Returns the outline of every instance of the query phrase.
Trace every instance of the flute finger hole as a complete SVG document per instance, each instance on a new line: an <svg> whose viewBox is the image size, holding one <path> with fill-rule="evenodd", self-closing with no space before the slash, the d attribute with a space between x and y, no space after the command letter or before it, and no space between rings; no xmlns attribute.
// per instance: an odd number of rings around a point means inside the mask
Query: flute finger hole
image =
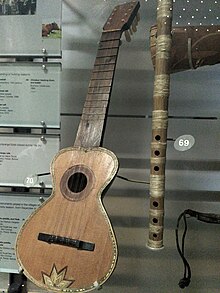
<svg viewBox="0 0 220 293"><path fill-rule="evenodd" d="M160 151L157 150L154 152L155 156L159 156L160 155Z"/></svg>
<svg viewBox="0 0 220 293"><path fill-rule="evenodd" d="M154 218L152 219L153 223L156 223L154 224L158 223L158 219L157 218Z"/></svg>
<svg viewBox="0 0 220 293"><path fill-rule="evenodd" d="M156 135L155 138L155 140L159 141L161 138L161 136L160 135Z"/></svg>
<svg viewBox="0 0 220 293"><path fill-rule="evenodd" d="M155 166L154 169L154 171L158 172L160 168L158 167L160 166Z"/></svg>
<svg viewBox="0 0 220 293"><path fill-rule="evenodd" d="M154 207L158 207L159 205L157 201L154 201L153 204Z"/></svg>
<svg viewBox="0 0 220 293"><path fill-rule="evenodd" d="M154 238L157 238L158 235L155 233L153 235Z"/></svg>

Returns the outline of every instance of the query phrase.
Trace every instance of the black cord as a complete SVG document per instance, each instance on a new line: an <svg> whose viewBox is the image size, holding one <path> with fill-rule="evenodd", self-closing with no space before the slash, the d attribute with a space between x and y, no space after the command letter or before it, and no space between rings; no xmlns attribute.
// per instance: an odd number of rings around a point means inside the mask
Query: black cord
<svg viewBox="0 0 220 293"><path fill-rule="evenodd" d="M200 221L211 224L220 224L220 215L211 213L203 213L188 209L181 213L177 220L177 224L175 232L176 238L176 244L177 250L183 262L184 268L184 276L179 282L179 286L182 290L183 289L189 285L191 281L191 269L189 264L185 256L185 241L187 230L187 217L186 217L188 214L188 217L193 217ZM179 242L179 237L178 232L181 219L183 219L184 223L184 230L182 235L181 244L181 248Z"/></svg>
<svg viewBox="0 0 220 293"><path fill-rule="evenodd" d="M175 231L176 233L176 244L178 252L183 262L184 266L184 276L179 282L179 286L182 290L183 289L188 286L189 286L191 279L191 269L189 264L185 257L184 253L185 251L185 239L187 231L187 224L186 217L186 213L185 211L178 217L176 229ZM181 248L180 248L178 231L180 222L183 217L184 225L184 231L182 237L182 239Z"/></svg>
<svg viewBox="0 0 220 293"><path fill-rule="evenodd" d="M142 181L134 179L130 179L123 176L117 174L116 177L123 180L135 183L145 184L149 185L150 183L146 181Z"/></svg>

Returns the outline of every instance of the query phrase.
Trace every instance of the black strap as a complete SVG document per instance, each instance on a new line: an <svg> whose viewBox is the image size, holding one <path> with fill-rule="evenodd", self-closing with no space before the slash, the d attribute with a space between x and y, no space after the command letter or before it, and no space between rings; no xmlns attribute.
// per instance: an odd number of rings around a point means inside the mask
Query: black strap
<svg viewBox="0 0 220 293"><path fill-rule="evenodd" d="M189 286L191 279L191 269L189 264L185 257L184 252L185 254L185 239L187 231L186 210L185 212L181 213L179 217L178 217L176 229L175 231L176 235L176 243L177 249L179 254L182 259L184 267L184 276L179 282L179 287L183 289L188 286ZM182 243L180 248L178 231L180 222L183 217L184 225L184 230L182 236Z"/></svg>
<svg viewBox="0 0 220 293"><path fill-rule="evenodd" d="M214 224L220 224L220 215L211 213L203 213L188 209L183 212L180 215L177 220L177 224L175 232L176 236L176 246L179 254L183 262L184 268L184 276L179 282L179 287L183 289L188 286L189 286L191 279L191 269L189 264L185 256L185 239L187 231L187 216L190 217L194 217L198 220L204 222ZM178 232L181 219L183 219L184 225L184 230L182 236L181 242L181 246L180 248L179 239L179 234Z"/></svg>

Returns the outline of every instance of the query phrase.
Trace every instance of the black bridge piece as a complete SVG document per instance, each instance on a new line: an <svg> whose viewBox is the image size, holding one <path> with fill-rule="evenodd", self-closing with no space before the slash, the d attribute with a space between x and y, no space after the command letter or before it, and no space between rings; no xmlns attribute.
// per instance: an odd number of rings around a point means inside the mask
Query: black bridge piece
<svg viewBox="0 0 220 293"><path fill-rule="evenodd" d="M95 245L95 243L86 242L81 240L73 239L65 237L48 234L43 233L39 233L38 238L38 240L46 242L50 244L55 244L67 246L75 248L80 250L93 251L94 251Z"/></svg>

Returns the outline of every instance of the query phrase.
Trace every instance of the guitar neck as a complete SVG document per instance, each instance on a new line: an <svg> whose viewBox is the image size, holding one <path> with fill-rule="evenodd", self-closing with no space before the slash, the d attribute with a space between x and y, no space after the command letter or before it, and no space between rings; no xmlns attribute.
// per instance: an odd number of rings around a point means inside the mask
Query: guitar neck
<svg viewBox="0 0 220 293"><path fill-rule="evenodd" d="M74 144L74 146L81 147L91 147L100 146L102 143L104 131L108 109L113 83L114 76L118 54L120 43L121 31L115 31L111 32L103 32L100 40L97 54L89 85L88 91L82 114Z"/></svg>

